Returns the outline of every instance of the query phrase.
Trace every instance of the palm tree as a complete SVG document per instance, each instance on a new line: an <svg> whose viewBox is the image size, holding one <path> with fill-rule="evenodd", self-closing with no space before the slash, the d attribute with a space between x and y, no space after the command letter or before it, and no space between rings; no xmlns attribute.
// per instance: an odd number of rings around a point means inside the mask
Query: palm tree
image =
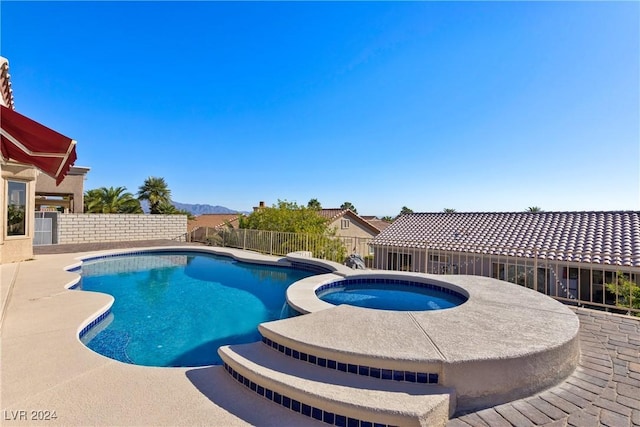
<svg viewBox="0 0 640 427"><path fill-rule="evenodd" d="M456 211L456 209L452 208L444 208L443 211L445 213L455 213Z"/></svg>
<svg viewBox="0 0 640 427"><path fill-rule="evenodd" d="M142 213L142 209L139 202L131 193L127 192L125 187L102 187L98 189L89 190L85 193L84 198L85 212L90 213Z"/></svg>
<svg viewBox="0 0 640 427"><path fill-rule="evenodd" d="M526 211L529 212L535 212L533 213L539 212L543 212L543 211L540 207L534 206L532 207L528 207Z"/></svg>
<svg viewBox="0 0 640 427"><path fill-rule="evenodd" d="M158 208L158 214L171 215L186 215L188 219L195 219L195 216L190 212L183 209L177 209L173 204L169 203L162 203Z"/></svg>
<svg viewBox="0 0 640 427"><path fill-rule="evenodd" d="M86 191L83 197L84 208L84 212L89 213L95 213L96 209L95 207L101 203L101 189L92 189Z"/></svg>
<svg viewBox="0 0 640 427"><path fill-rule="evenodd" d="M138 196L138 200L146 200L149 202L151 214L157 214L161 213L161 206L164 204L171 204L171 193L164 178L150 177L144 181L143 185L139 187Z"/></svg>

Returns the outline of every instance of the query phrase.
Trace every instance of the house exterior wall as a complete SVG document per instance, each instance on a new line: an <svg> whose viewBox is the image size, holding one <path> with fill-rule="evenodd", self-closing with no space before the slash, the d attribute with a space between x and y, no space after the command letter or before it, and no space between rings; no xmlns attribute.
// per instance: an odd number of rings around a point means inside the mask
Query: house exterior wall
<svg viewBox="0 0 640 427"><path fill-rule="evenodd" d="M0 164L1 183L0 196L0 210L1 214L0 227L0 263L8 263L21 261L29 259L33 257L33 248L34 226L33 217L31 213L35 204L35 180L38 172L35 167L28 165L13 163ZM7 236L8 196L8 180L26 182L26 231L24 236Z"/></svg>
<svg viewBox="0 0 640 427"><path fill-rule="evenodd" d="M172 239L184 241L187 231L187 215L152 215L130 214L58 214L58 243L62 244L141 240Z"/></svg>
<svg viewBox="0 0 640 427"><path fill-rule="evenodd" d="M376 233L373 233L351 218L345 216L337 219L330 224L328 228L336 228L336 236L347 237L370 238L375 237ZM345 219L349 220L349 228L341 228L341 222Z"/></svg>
<svg viewBox="0 0 640 427"><path fill-rule="evenodd" d="M74 167L72 167L70 171L64 179L59 185L56 185L55 179L44 173L40 173L37 178L35 192L38 193L46 193L52 195L60 195L73 194L73 205L70 210L70 213L84 213L84 207L83 199L84 191L84 185L85 173L74 173Z"/></svg>
<svg viewBox="0 0 640 427"><path fill-rule="evenodd" d="M371 240L377 235L369 228L363 225L359 219L349 215L345 215L338 218L329 224L329 229L335 229L337 236L341 237L347 247L348 253L355 252L363 256L369 255L371 250L369 244ZM348 220L349 224L348 228L343 228L342 223L343 220Z"/></svg>

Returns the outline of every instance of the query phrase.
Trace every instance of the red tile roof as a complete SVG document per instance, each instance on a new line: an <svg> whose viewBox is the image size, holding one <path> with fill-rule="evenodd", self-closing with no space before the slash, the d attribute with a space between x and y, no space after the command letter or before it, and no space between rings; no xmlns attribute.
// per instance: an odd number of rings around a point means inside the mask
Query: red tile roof
<svg viewBox="0 0 640 427"><path fill-rule="evenodd" d="M533 213L527 212L505 213L415 213L402 215L376 237L372 244L419 248L430 248L444 250L456 250L527 257L534 257L537 249L539 258L555 260L640 267L640 211L618 211L594 212L545 212Z"/></svg>
<svg viewBox="0 0 640 427"><path fill-rule="evenodd" d="M238 218L243 214L204 214L198 216L192 220L188 220L187 228L189 232L200 227L207 227L214 228L224 226L228 221L234 228L238 228Z"/></svg>
<svg viewBox="0 0 640 427"><path fill-rule="evenodd" d="M333 222L337 219L346 215L358 220L362 224L370 229L375 233L379 233L382 229L377 227L377 225L370 221L368 221L349 209L322 209L318 211L319 215L329 220L329 222Z"/></svg>

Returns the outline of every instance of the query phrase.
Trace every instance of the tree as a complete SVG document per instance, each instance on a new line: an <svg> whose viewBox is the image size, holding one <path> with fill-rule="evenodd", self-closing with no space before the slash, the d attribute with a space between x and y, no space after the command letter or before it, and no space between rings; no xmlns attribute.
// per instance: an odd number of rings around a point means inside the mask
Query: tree
<svg viewBox="0 0 640 427"><path fill-rule="evenodd" d="M25 234L25 207L20 205L10 204L8 206L7 235L21 235Z"/></svg>
<svg viewBox="0 0 640 427"><path fill-rule="evenodd" d="M138 214L143 213L139 200L135 199L133 195L126 191L126 187L101 187L101 188L89 190L84 194L84 202L85 212L90 213L131 213Z"/></svg>
<svg viewBox="0 0 640 427"><path fill-rule="evenodd" d="M405 206L403 206L400 212L400 215L413 213L415 212L411 209Z"/></svg>
<svg viewBox="0 0 640 427"><path fill-rule="evenodd" d="M385 216L381 218L382 221L389 222L389 223L393 222L394 218L390 216Z"/></svg>
<svg viewBox="0 0 640 427"><path fill-rule="evenodd" d="M293 250L298 250L301 234L307 235L303 238L307 243L308 250L312 252L313 256L342 261L346 255L347 250L342 241L336 238L336 230L329 228L328 220L320 215L316 209L300 206L293 202L279 200L276 205L256 210L246 217L239 218L240 229L260 230L258 233L269 246L264 248L265 253L287 253ZM273 232L281 232L296 233L289 236L285 235L278 236L276 241L272 241Z"/></svg>
<svg viewBox="0 0 640 427"><path fill-rule="evenodd" d="M540 212L544 212L543 211L540 207L534 206L533 207L529 207L525 210L528 212L536 213Z"/></svg>
<svg viewBox="0 0 640 427"><path fill-rule="evenodd" d="M340 209L344 209L342 210L348 209L357 214L357 211L355 207L352 203L347 201L348 202L344 202L340 207Z"/></svg>
<svg viewBox="0 0 640 427"><path fill-rule="evenodd" d="M317 210L321 210L322 208L321 203L315 198L314 198L308 201L307 208Z"/></svg>
<svg viewBox="0 0 640 427"><path fill-rule="evenodd" d="M628 279L628 276L618 271L617 276L617 281L614 283L610 283L606 284L607 290L611 292L617 296L616 306L623 308L629 308L640 309L640 286ZM640 313L635 313L633 314L640 317ZM627 313L630 315L633 313L629 312Z"/></svg>
<svg viewBox="0 0 640 427"><path fill-rule="evenodd" d="M240 218L240 228L286 232L301 233L324 234L328 229L327 219L319 215L317 210L302 206L298 206L295 202L289 202L285 200L278 200L277 204L270 207L257 210L253 212L245 218Z"/></svg>
<svg viewBox="0 0 640 427"><path fill-rule="evenodd" d="M149 177L144 181L143 185L139 187L138 196L138 200L146 200L149 202L151 214L159 214L161 209L161 205L166 204L171 204L171 192L169 189L167 184L163 178L153 177Z"/></svg>
<svg viewBox="0 0 640 427"><path fill-rule="evenodd" d="M444 208L443 212L446 213L455 213L456 211L456 209L452 208Z"/></svg>

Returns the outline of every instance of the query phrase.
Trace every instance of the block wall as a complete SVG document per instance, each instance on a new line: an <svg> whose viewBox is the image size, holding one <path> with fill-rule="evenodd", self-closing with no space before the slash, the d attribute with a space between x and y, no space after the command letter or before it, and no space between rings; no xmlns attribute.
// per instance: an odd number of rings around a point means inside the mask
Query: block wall
<svg viewBox="0 0 640 427"><path fill-rule="evenodd" d="M154 215L132 214L58 214L58 244L65 244L122 241L169 239L184 241L187 230L187 215Z"/></svg>

